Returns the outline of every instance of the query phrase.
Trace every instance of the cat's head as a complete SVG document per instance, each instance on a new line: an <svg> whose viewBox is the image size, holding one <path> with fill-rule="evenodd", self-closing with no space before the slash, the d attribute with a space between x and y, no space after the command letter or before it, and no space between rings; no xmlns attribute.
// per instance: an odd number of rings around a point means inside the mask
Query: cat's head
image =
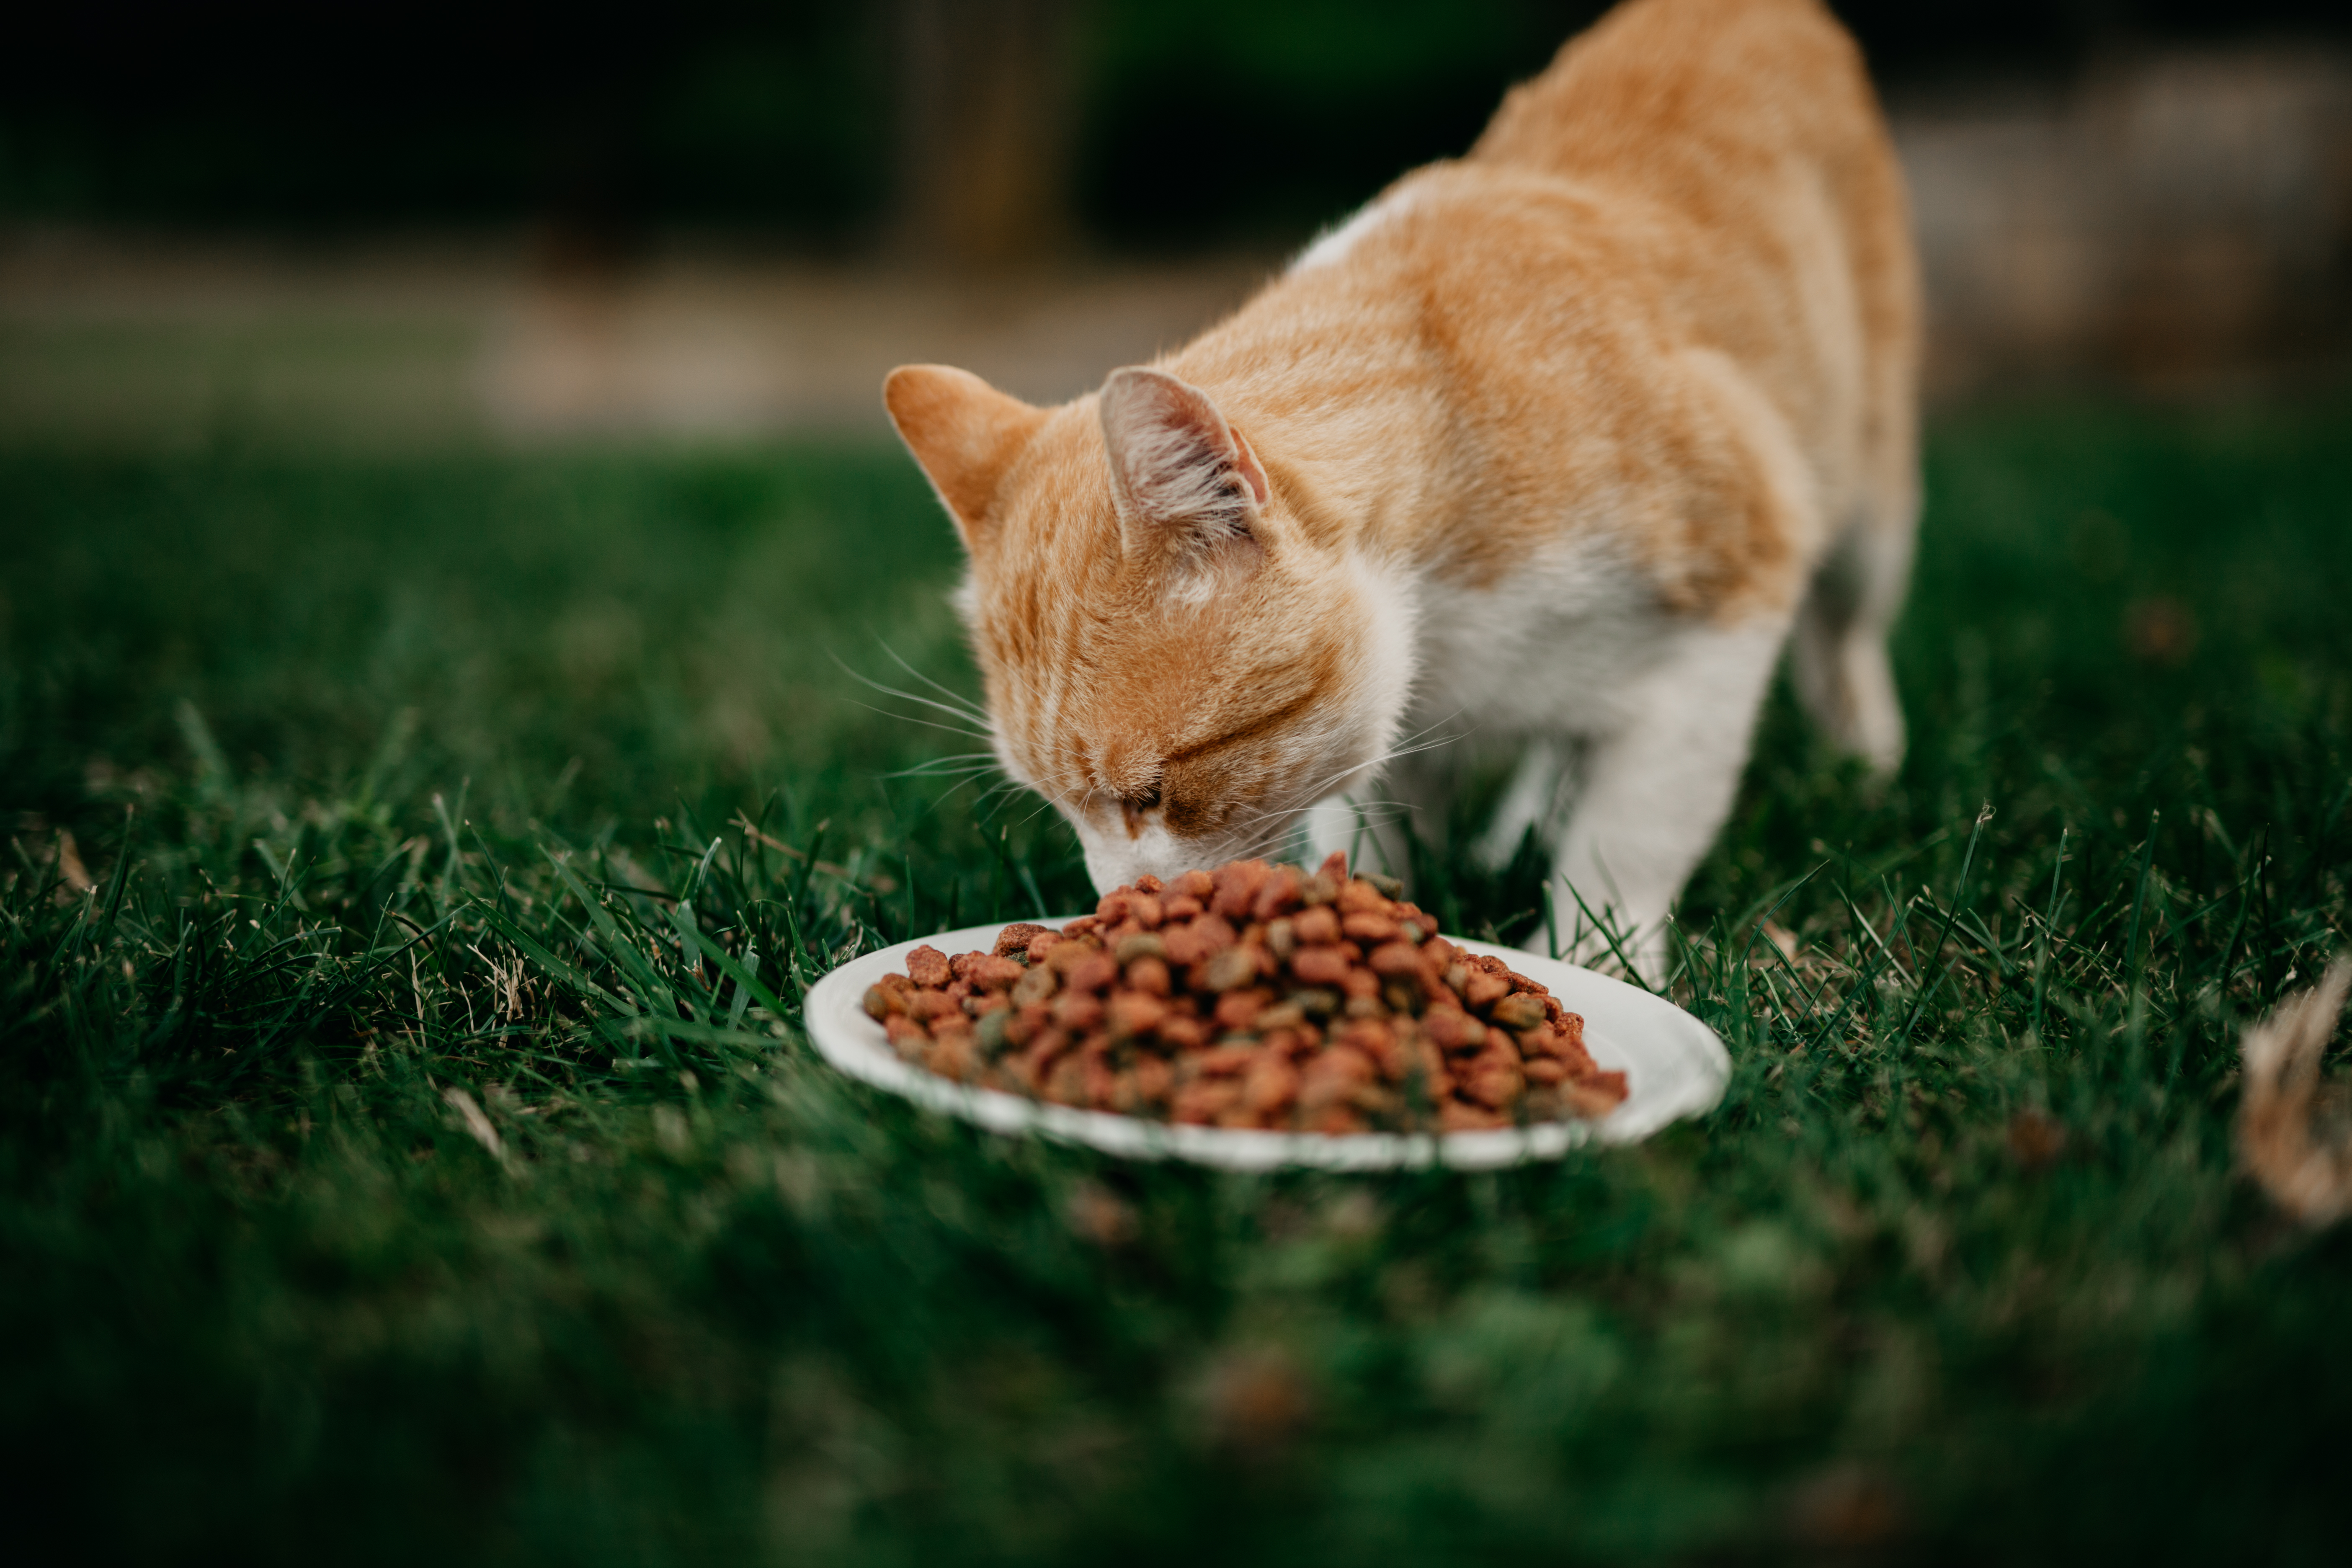
<svg viewBox="0 0 2352 1568"><path fill-rule="evenodd" d="M946 366L904 366L887 379L885 400L898 430L953 519L970 563L959 601L983 677L996 753L1011 775L1048 797L1076 828L1098 888L1276 848L1307 805L1368 783L1393 746L1412 676L1411 600L1373 566L1340 545L1276 452L1268 462L1203 391L1160 370L1116 371L1098 393L1054 409L1036 408Z"/></svg>

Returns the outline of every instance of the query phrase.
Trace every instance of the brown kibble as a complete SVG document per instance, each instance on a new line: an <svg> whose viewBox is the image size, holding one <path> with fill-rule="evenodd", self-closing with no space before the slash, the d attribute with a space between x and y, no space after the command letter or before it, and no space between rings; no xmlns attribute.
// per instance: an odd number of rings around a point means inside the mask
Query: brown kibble
<svg viewBox="0 0 2352 1568"><path fill-rule="evenodd" d="M1020 1048L1030 1045L1051 1022L1051 1009L1041 1002L1020 1006L1003 1026L1005 1042L1010 1047Z"/></svg>
<svg viewBox="0 0 2352 1568"><path fill-rule="evenodd" d="M1290 963L1291 972L1301 981L1311 985L1337 987L1344 984L1349 972L1349 965L1344 953L1333 947L1312 947L1300 950L1293 957Z"/></svg>
<svg viewBox="0 0 2352 1568"><path fill-rule="evenodd" d="M1158 1026L1158 1037L1169 1047L1180 1050L1199 1050L1208 1044L1212 1031L1207 1024L1197 1018L1171 1012Z"/></svg>
<svg viewBox="0 0 2352 1568"><path fill-rule="evenodd" d="M1374 1062L1364 1052L1348 1045L1334 1045L1312 1059L1303 1070L1298 1094L1302 1105L1310 1110L1328 1104L1350 1099L1357 1090L1372 1083L1378 1075Z"/></svg>
<svg viewBox="0 0 2352 1568"><path fill-rule="evenodd" d="M1586 1119L1596 1119L1606 1116L1625 1100L1627 1094L1625 1076L1622 1071L1595 1072L1580 1079L1572 1079L1560 1086L1559 1091L1574 1114Z"/></svg>
<svg viewBox="0 0 2352 1568"><path fill-rule="evenodd" d="M1173 1071L1169 1063L1155 1056L1143 1054L1137 1057L1128 1070L1128 1077L1139 1100L1147 1107L1163 1107L1173 1086Z"/></svg>
<svg viewBox="0 0 2352 1568"><path fill-rule="evenodd" d="M1011 957L1017 953L1025 955L1031 944L1039 937L1055 934L1051 928L1032 922L1018 922L1003 928L993 947L994 955L1002 957Z"/></svg>
<svg viewBox="0 0 2352 1568"><path fill-rule="evenodd" d="M1340 924L1337 916L1329 907L1314 907L1301 911L1291 922L1297 942L1308 945L1336 943L1340 938Z"/></svg>
<svg viewBox="0 0 2352 1568"><path fill-rule="evenodd" d="M1362 1052L1374 1062L1382 1079L1391 1082L1401 1081L1410 1070L1411 1058L1389 1024L1376 1019L1365 1019L1351 1022L1335 1037L1337 1042Z"/></svg>
<svg viewBox="0 0 2352 1568"><path fill-rule="evenodd" d="M1247 917L1254 907L1256 898L1272 873L1272 866L1261 859L1230 862L1213 874L1212 912L1225 917Z"/></svg>
<svg viewBox="0 0 2352 1568"><path fill-rule="evenodd" d="M1508 1106L1524 1089L1524 1079L1518 1067L1509 1059L1490 1054L1475 1059L1465 1071L1457 1076L1457 1093L1490 1110L1500 1111Z"/></svg>
<svg viewBox="0 0 2352 1568"><path fill-rule="evenodd" d="M905 998L906 1012L919 1023L928 1024L935 1019L961 1010L960 1000L943 990L924 990Z"/></svg>
<svg viewBox="0 0 2352 1568"><path fill-rule="evenodd" d="M1118 964L1109 953L1097 951L1089 953L1070 967L1064 976L1066 989L1075 992L1097 992L1108 989L1118 978Z"/></svg>
<svg viewBox="0 0 2352 1568"><path fill-rule="evenodd" d="M972 1033L958 1031L948 1035L940 1040L925 1064L931 1071L958 1082L971 1082L979 1077L983 1064Z"/></svg>
<svg viewBox="0 0 2352 1568"><path fill-rule="evenodd" d="M1238 1103L1243 1092L1242 1081L1233 1077L1202 1077L1177 1089L1171 1103L1171 1119L1180 1123L1206 1124L1213 1122L1221 1113Z"/></svg>
<svg viewBox="0 0 2352 1568"><path fill-rule="evenodd" d="M1023 965L1011 958L974 952L960 955L950 961L950 971L954 977L978 990L1002 989L1011 986L1027 973Z"/></svg>
<svg viewBox="0 0 2352 1568"><path fill-rule="evenodd" d="M1440 1129L1447 1132L1486 1131L1507 1128L1510 1125L1509 1118L1496 1111L1456 1100L1444 1101L1439 1108Z"/></svg>
<svg viewBox="0 0 2352 1568"><path fill-rule="evenodd" d="M1361 1115L1351 1106L1335 1101L1307 1114L1305 1125L1307 1131L1331 1136L1344 1136L1361 1132L1367 1130L1367 1124Z"/></svg>
<svg viewBox="0 0 2352 1568"><path fill-rule="evenodd" d="M1218 1045L1194 1058L1198 1071L1203 1075L1219 1076L1240 1073L1246 1070L1252 1061L1258 1056L1260 1048L1246 1042L1232 1042Z"/></svg>
<svg viewBox="0 0 2352 1568"><path fill-rule="evenodd" d="M1312 873L1255 860L1184 873L1166 884L1147 877L1102 895L1095 913L1055 930L1027 921L1002 927L992 952L945 956L928 944L910 952L908 972L886 976L861 998L899 1054L952 1079L1130 1115L1163 1116L1190 1124L1346 1133L1378 1128L1499 1126L1565 1114L1604 1115L1625 1098L1624 1075L1598 1071L1582 1047L1583 1020L1498 958L1460 950L1391 881L1348 877L1342 856Z"/></svg>
<svg viewBox="0 0 2352 1568"><path fill-rule="evenodd" d="M1319 1043L1319 1037L1310 1027L1265 1027L1266 1015L1262 1015L1260 1021L1262 1048L1296 1059L1301 1052Z"/></svg>
<svg viewBox="0 0 2352 1568"><path fill-rule="evenodd" d="M1259 889L1250 908L1253 915L1260 921L1270 921L1291 912L1299 907L1302 880L1297 867L1282 866L1276 868Z"/></svg>
<svg viewBox="0 0 2352 1568"><path fill-rule="evenodd" d="M1232 928L1224 920L1213 915L1204 915L1186 924L1166 926L1160 934L1165 955L1171 964L1187 967L1202 963L1232 945L1236 941Z"/></svg>
<svg viewBox="0 0 2352 1568"><path fill-rule="evenodd" d="M1081 1053L1062 1057L1045 1075L1043 1091L1045 1098L1058 1103L1074 1106L1085 1106L1089 1103L1087 1062Z"/></svg>
<svg viewBox="0 0 2352 1568"><path fill-rule="evenodd" d="M1273 1000L1272 993L1260 988L1227 990L1216 1002L1213 1016L1218 1025L1228 1030L1246 1030Z"/></svg>
<svg viewBox="0 0 2352 1568"><path fill-rule="evenodd" d="M1458 987L1466 1005L1473 1010L1483 1011L1511 994L1510 983L1504 977L1473 968L1467 975L1465 983Z"/></svg>
<svg viewBox="0 0 2352 1568"><path fill-rule="evenodd" d="M926 988L939 988L948 984L951 977L948 956L937 949L926 944L916 947L908 956L906 973L915 984Z"/></svg>
<svg viewBox="0 0 2352 1568"><path fill-rule="evenodd" d="M1073 988L1063 993L1052 1005L1055 1021L1059 1027L1076 1033L1083 1033L1097 1026L1104 1017L1106 1010L1103 997L1092 991Z"/></svg>
<svg viewBox="0 0 2352 1568"><path fill-rule="evenodd" d="M1444 1050L1451 1051L1484 1045L1485 1026L1458 1008L1433 1006L1421 1019L1421 1027L1425 1036Z"/></svg>
<svg viewBox="0 0 2352 1568"><path fill-rule="evenodd" d="M1139 990L1121 990L1114 994L1109 1003L1108 1016L1113 1036L1121 1039L1148 1034L1157 1029L1169 1012L1168 1003L1160 996Z"/></svg>
<svg viewBox="0 0 2352 1568"><path fill-rule="evenodd" d="M1255 1055L1244 1076L1242 1102L1250 1111L1262 1116L1285 1110L1297 1099L1300 1088L1299 1071L1279 1054L1262 1050Z"/></svg>
<svg viewBox="0 0 2352 1568"><path fill-rule="evenodd" d="M1079 1053L1085 1077L1086 1103L1097 1110L1116 1110L1122 1089L1119 1075L1110 1065L1106 1056L1097 1051L1087 1050Z"/></svg>

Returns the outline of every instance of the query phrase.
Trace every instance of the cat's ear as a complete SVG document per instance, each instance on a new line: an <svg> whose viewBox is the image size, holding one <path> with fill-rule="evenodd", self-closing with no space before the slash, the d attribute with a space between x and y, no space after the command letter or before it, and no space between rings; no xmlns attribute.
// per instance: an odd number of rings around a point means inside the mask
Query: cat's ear
<svg viewBox="0 0 2352 1568"><path fill-rule="evenodd" d="M886 380L883 398L896 428L950 512L969 550L979 546L979 531L1006 470L1046 419L1046 412L998 391L970 372L940 365L905 365L893 370Z"/></svg>
<svg viewBox="0 0 2352 1568"><path fill-rule="evenodd" d="M1115 371L1104 384L1098 404L1115 496L1129 550L1173 546L1187 555L1212 551L1223 542L1252 540L1258 514L1271 495L1265 470L1244 436L1226 419L1206 393L1171 374L1141 366Z"/></svg>

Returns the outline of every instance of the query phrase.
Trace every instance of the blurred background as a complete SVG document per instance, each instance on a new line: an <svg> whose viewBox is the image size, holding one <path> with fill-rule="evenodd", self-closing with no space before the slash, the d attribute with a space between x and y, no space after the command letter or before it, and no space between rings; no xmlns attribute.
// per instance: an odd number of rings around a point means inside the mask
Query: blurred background
<svg viewBox="0 0 2352 1568"><path fill-rule="evenodd" d="M880 431L879 376L907 359L959 362L1033 399L1058 399L1187 336L1240 299L1299 244L1410 166L1466 147L1500 96L1603 7L1580 0L901 0L855 5L688 0L665 6L125 2L20 13L0 67L0 434L34 441L202 443L228 432L366 444ZM2179 395L2335 379L2352 343L2352 29L2344 6L2288 1L2074 0L2062 4L1851 1L1842 5L1884 88L1912 181L1934 314L1931 396L1949 402L2063 384Z"/></svg>

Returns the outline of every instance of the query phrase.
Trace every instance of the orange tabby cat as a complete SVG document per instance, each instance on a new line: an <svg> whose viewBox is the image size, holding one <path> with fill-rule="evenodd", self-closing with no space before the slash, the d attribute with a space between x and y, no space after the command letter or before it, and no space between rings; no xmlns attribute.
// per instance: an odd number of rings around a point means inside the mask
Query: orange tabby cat
<svg viewBox="0 0 2352 1568"><path fill-rule="evenodd" d="M1276 844L1307 815L1320 848L1357 828L1346 800L1381 781L1433 834L1453 767L1412 742L1439 729L1519 746L1525 758L1479 853L1505 859L1529 826L1556 834L1559 910L1607 911L1654 957L1669 907L1727 816L1778 650L1791 636L1798 689L1831 736L1887 770L1905 741L1884 644L1906 577L1916 511L1916 278L1899 173L1856 48L1816 0L1631 0L1566 47L1545 74L1513 91L1470 154L1407 174L1197 342L1060 408L1034 408L950 367L902 366L886 384L890 416L953 517L971 560L962 596L1003 764L1073 822L1098 885L1208 865Z"/></svg>

